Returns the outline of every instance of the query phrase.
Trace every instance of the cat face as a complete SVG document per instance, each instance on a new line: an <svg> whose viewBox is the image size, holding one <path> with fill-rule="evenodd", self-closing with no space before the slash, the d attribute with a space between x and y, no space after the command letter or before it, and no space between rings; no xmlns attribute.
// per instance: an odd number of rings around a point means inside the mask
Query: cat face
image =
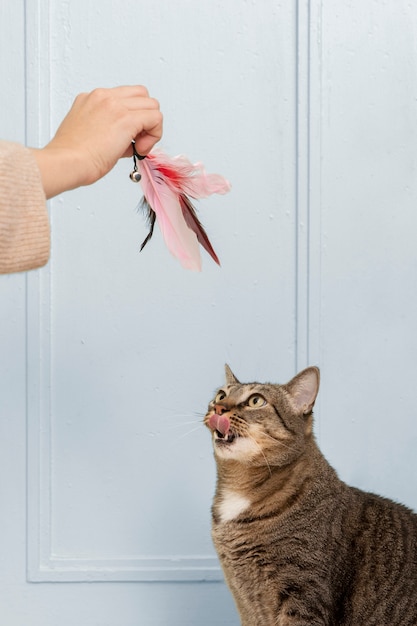
<svg viewBox="0 0 417 626"><path fill-rule="evenodd" d="M251 465L284 466L300 456L304 448L306 439L312 432L312 409L317 395L319 384L319 371L316 367L307 368L285 385L252 383L242 384L235 377L228 366L226 366L226 384L218 390L210 404L204 420L205 425L211 430L215 454L218 460L232 460Z"/></svg>

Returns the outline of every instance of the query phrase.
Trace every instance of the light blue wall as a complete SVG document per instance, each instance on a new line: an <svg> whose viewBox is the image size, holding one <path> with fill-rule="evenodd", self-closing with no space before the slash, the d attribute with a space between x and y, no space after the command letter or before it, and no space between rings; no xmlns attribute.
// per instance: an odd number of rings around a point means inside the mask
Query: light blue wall
<svg viewBox="0 0 417 626"><path fill-rule="evenodd" d="M321 366L322 387L317 408L316 432L324 451L346 481L417 506L415 483L417 425L415 411L417 279L416 75L417 7L402 0L390 3L336 0L240 2L127 0L122 4L83 1L30 0L0 4L1 137L41 145L46 142L78 92L100 86L141 82L160 100L166 123L162 146L171 154L181 152L230 178L232 194L203 201L200 214L223 264L220 270L204 255L202 274L188 273L165 251L159 232L140 256L137 249L147 230L136 210L138 190L127 178L132 164L127 160L96 186L71 192L51 202L52 258L46 269L24 275L0 276L0 492L1 498L0 621L9 626L153 626L238 625L238 620L210 542L210 504L216 476L209 438L200 422L213 389L223 381L223 362L229 362L239 378L284 381L310 362Z"/></svg>

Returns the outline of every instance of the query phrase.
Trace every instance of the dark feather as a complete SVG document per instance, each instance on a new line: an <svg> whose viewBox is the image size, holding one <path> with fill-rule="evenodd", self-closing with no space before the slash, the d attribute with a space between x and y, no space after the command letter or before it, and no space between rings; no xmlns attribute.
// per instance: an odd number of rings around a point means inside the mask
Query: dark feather
<svg viewBox="0 0 417 626"><path fill-rule="evenodd" d="M143 197L139 207L146 212L146 216L149 228L150 228L149 232L145 239L141 244L140 251L142 251L145 246L152 237L154 229L156 218L156 214L151 207L145 197Z"/></svg>
<svg viewBox="0 0 417 626"><path fill-rule="evenodd" d="M194 207L188 197L184 194L179 194L179 201L185 221L187 225L196 235L199 242L218 265L220 265L219 260L214 250L202 225L198 218Z"/></svg>

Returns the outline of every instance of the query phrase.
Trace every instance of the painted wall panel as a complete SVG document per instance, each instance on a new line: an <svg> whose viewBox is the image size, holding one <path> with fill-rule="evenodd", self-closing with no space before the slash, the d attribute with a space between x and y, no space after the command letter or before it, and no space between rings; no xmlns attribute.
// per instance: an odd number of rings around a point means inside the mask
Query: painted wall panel
<svg viewBox="0 0 417 626"><path fill-rule="evenodd" d="M230 8L202 9L186 1L190 29L187 48L180 45L185 34L171 28L170 7L152 28L143 32L140 40L149 66L170 95L170 103L187 115L187 122L176 112L177 132L166 131L167 141L189 146L190 156L205 148L208 167L219 168L233 180L234 190L228 207L224 198L207 201L207 226L218 224L217 246L223 262L222 271L205 261L203 275L188 275L168 257L157 237L140 257L137 250L145 229L135 210L139 198L127 177L131 164L122 165L92 190L81 190L52 202L52 260L33 293L33 310L40 308L39 335L30 354L29 381L36 387L39 405L30 406L30 475L35 476L39 464L39 501L31 499L35 532L30 541L30 553L42 556L38 567L34 557L29 576L35 580L89 580L220 579L221 575L210 540L209 512L213 480L213 463L205 432L195 417L203 414L213 387L221 381L223 362L233 357L237 364L257 358L264 368L262 344L272 347L272 354L285 354L294 361L294 280L293 219L280 198L293 187L294 159L283 159L294 151L294 127L281 131L280 145L267 143L267 136L279 134L281 116L289 118L295 91L295 72L283 64L283 50L290 51L295 37L294 28L273 43L280 16L291 24L294 7L280 15L273 6L259 14L251 4L236 8L233 22L226 21ZM137 68L119 62L130 57L138 19L152 23L160 8L147 3L126 5L116 34L112 29L112 6L96 11L94 33L89 30L91 5L84 3L54 4L38 30L51 32L50 50L39 40L40 54L51 58L51 120L62 115L60 108L65 92L95 84L97 67L106 66L106 80L131 83L137 80ZM227 101L231 109L212 107L212 117L200 112L201 88L211 93L212 103ZM264 157L241 166L242 146L249 155L259 150ZM282 334L264 335L267 319L287 330ZM223 34L206 27L206 16L223 24ZM203 27L213 45L201 47L196 44ZM195 133L189 119L208 124L201 137ZM91 51L90 65L81 63L82 41ZM225 116L235 132L212 128ZM177 84L188 74L188 93L185 100ZM161 57L177 69L161 76ZM238 80L219 82L218 76L235 72ZM111 45L98 45L105 37L107 28L112 30ZM57 23L63 28L63 39L53 36ZM277 74L275 83L266 80L268 70ZM268 21L268 37L257 37ZM271 289L271 284L280 284L279 292ZM195 44L198 55L189 55ZM257 343L257 351L247 349Z"/></svg>
<svg viewBox="0 0 417 626"><path fill-rule="evenodd" d="M251 3L240 4L127 2L115 22L114 7L82 2L60 3L28 0L20 9L20 48L26 51L19 101L26 114L27 141L36 146L47 142L77 92L99 86L143 81L160 100L166 119L163 147L172 154L181 151L228 176L234 187L228 198L213 198L201 204L201 216L223 263L220 270L205 257L202 275L186 274L164 249L159 233L140 256L137 249L147 230L136 210L140 195L128 178L131 162L124 162L94 188L75 191L51 202L52 254L48 267L21 278L21 329L4 345L10 353L20 346L16 379L11 387L7 418L19 414L16 439L27 443L27 466L22 442L20 455L8 458L9 486L21 493L12 519L19 522L10 533L10 571L2 570L2 616L9 624L73 624L75 619L87 624L153 624L238 623L232 601L222 582L209 534L211 500L215 474L209 439L200 422L213 388L222 382L225 360L242 374L264 377L272 370L285 373L294 368L296 344L295 166L296 4L265 3L264 12ZM144 580L220 580L204 583L144 582ZM18 403L13 394L27 385L27 396Z"/></svg>
<svg viewBox="0 0 417 626"><path fill-rule="evenodd" d="M417 130L416 105L416 57L415 36L417 25L415 7L404 2L392 3L323 3L321 27L321 92L320 111L321 141L321 179L312 183L320 188L321 214L321 345L320 360L323 372L320 436L332 460L344 478L364 488L377 491L417 508L415 474L414 450L417 436L414 397L416 371L417 258L415 249L417 180L415 141Z"/></svg>
<svg viewBox="0 0 417 626"><path fill-rule="evenodd" d="M26 278L24 274L0 277L0 442L0 497L3 504L0 525L0 608L2 608L11 588L15 588L25 575L26 553L25 539L26 535L25 501L26 493L25 392L25 290ZM25 141L25 95L24 8L21 2L8 3L4 2L0 4L0 72L2 88L0 92L0 136L6 140ZM5 24L9 32L15 32L13 40L3 34Z"/></svg>

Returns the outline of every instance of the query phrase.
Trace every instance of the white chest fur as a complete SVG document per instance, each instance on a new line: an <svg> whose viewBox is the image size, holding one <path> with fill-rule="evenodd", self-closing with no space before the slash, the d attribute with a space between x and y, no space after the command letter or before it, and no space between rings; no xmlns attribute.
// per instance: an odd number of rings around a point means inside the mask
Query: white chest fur
<svg viewBox="0 0 417 626"><path fill-rule="evenodd" d="M249 507L251 503L249 499L231 490L223 490L218 507L218 512L221 522L227 522L233 520Z"/></svg>

